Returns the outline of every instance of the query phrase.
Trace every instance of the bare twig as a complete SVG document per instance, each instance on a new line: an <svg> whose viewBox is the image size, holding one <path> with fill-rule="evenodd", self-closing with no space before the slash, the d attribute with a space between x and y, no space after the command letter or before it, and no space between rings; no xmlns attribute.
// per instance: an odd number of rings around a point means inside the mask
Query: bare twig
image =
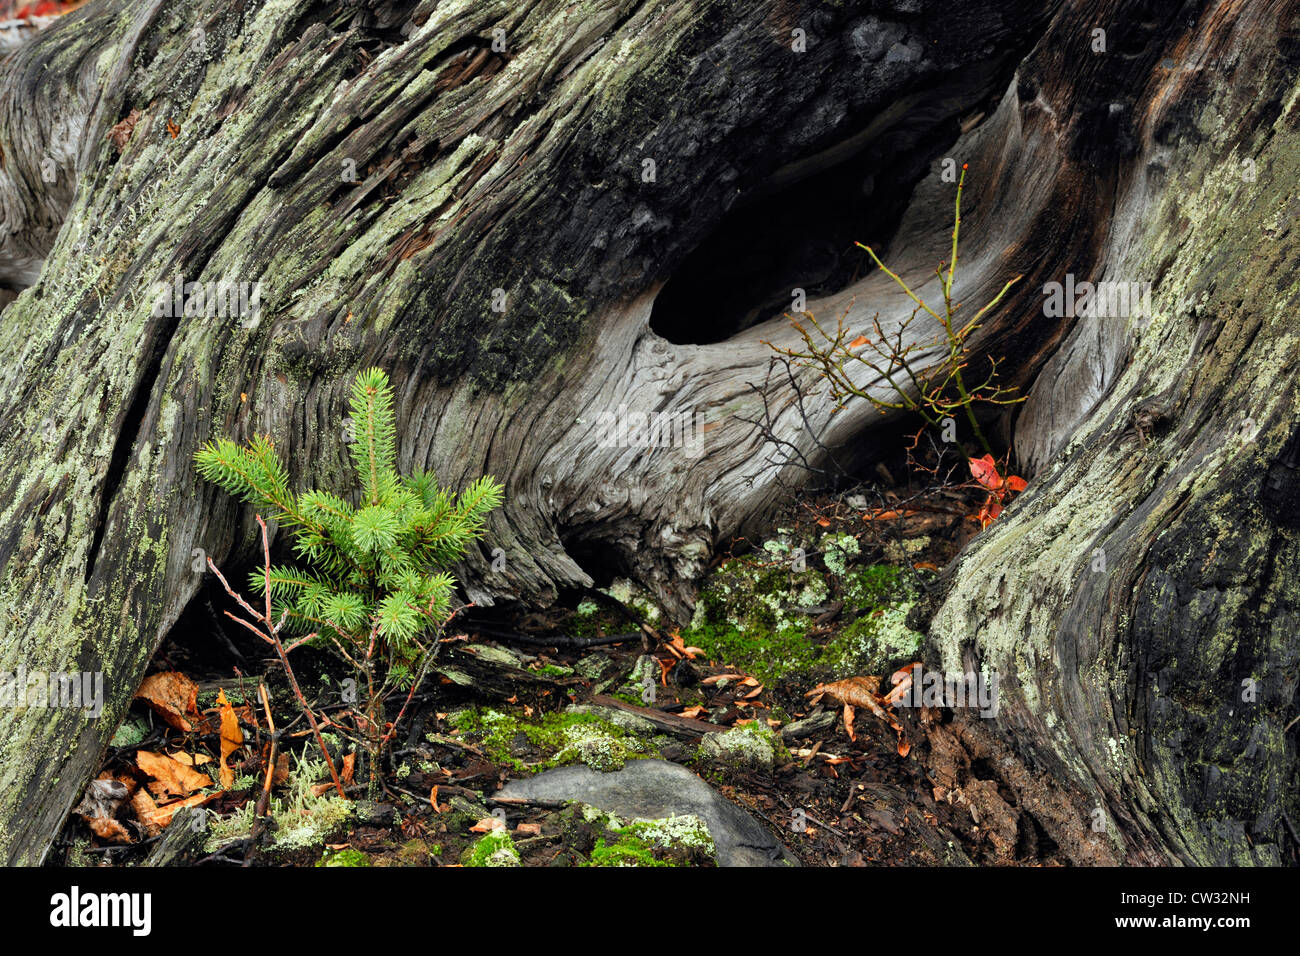
<svg viewBox="0 0 1300 956"><path fill-rule="evenodd" d="M307 719L330 772L334 784L340 796L346 796L333 761L323 740L315 717L302 692L279 635L281 629L287 618L287 612L281 616L278 622L273 622L271 601L269 539L266 524L259 514L257 520L261 531L266 579L266 610L264 615L257 612L230 585L209 556L208 564L228 594L249 613L256 623L250 623L226 611L228 616L242 624L274 647L285 672L293 693Z"/></svg>

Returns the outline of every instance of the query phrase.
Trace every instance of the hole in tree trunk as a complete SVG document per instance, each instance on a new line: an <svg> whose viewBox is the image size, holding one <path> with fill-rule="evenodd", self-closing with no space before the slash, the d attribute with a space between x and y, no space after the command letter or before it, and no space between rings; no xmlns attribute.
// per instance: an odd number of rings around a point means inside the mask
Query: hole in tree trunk
<svg viewBox="0 0 1300 956"><path fill-rule="evenodd" d="M728 213L714 231L686 257L657 296L650 319L651 330L675 344L709 344L721 342L792 307L795 289L802 289L808 298L839 292L875 267L866 253L854 244L861 241L883 256L916 187L932 162L956 141L959 131L957 120L920 107L893 128L866 143L850 157L821 168L788 185L766 190Z"/></svg>
<svg viewBox="0 0 1300 956"><path fill-rule="evenodd" d="M594 588L608 588L615 579L628 573L627 562L614 543L606 540L581 537L575 534L571 537L564 535L560 536L566 552L592 579Z"/></svg>

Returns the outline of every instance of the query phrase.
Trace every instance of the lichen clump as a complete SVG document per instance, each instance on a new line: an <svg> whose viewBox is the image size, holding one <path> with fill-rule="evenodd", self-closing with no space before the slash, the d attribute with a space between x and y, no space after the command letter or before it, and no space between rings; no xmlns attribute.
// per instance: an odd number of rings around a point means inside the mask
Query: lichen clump
<svg viewBox="0 0 1300 956"><path fill-rule="evenodd" d="M772 772L779 758L788 758L789 754L780 739L769 727L755 721L735 727L723 733L712 733L705 735L701 742L699 752L700 759L713 764L733 769Z"/></svg>
<svg viewBox="0 0 1300 956"><path fill-rule="evenodd" d="M716 865L716 847L706 824L698 816L686 814L657 819L635 819L627 823L615 815L588 805L577 804L565 811L565 825L576 845L586 847L590 858L582 865L596 867L654 867L704 865Z"/></svg>
<svg viewBox="0 0 1300 956"><path fill-rule="evenodd" d="M312 786L326 774L324 761L301 759L290 774L287 791L283 796L272 796L269 805L271 824L267 829L271 836L270 851L286 851L323 845L327 838L345 826L350 818L354 805L331 790L319 797L312 793ZM227 817L218 819L211 824L205 848L211 854L236 840L245 839L250 835L254 819L255 800L249 799L239 810Z"/></svg>

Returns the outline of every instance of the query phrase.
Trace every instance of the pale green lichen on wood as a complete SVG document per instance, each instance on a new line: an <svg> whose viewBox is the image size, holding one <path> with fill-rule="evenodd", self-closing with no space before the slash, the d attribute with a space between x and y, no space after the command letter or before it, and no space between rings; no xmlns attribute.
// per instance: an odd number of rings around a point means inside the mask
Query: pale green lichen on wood
<svg viewBox="0 0 1300 956"><path fill-rule="evenodd" d="M1157 317L1132 331L1136 341L1131 362L1049 468L1050 480L1026 496L1016 514L990 527L962 558L952 591L932 621L931 637L947 667L960 666L964 646L972 643L987 665L1014 671L1029 710L1051 717L1040 687L1055 699L1058 622L1091 571L1093 555L1124 518L1154 494L1157 504L1124 538L1159 543L1182 514L1209 527L1209 536L1194 535L1196 553L1181 556L1191 570L1216 567L1215 582L1188 596L1211 633L1198 652L1208 674L1230 666L1240 647L1235 623L1254 601L1273 601L1246 573L1218 573L1214 554L1239 551L1242 570L1267 558L1277 533L1251 513L1243 515L1239 487L1266 466L1286 438L1285 424L1297 417L1296 400L1274 384L1291 377L1300 358L1300 334L1290 321L1300 288L1286 262L1295 244L1268 240L1268 229L1284 234L1283 212L1297 202L1299 136L1281 119L1268 130L1246 131L1256 141L1243 145L1258 165L1258 179L1243 176L1242 153L1225 143L1236 132L1211 105L1200 124L1210 141L1178 154L1186 159L1153 208L1144 210L1138 240L1115 274L1133 276L1161 275ZM1157 437L1151 451L1136 451L1117 436L1129 423L1127 402L1177 385L1189 374L1202 402L1211 396L1221 408L1248 408L1251 421L1214 420L1219 435L1180 448ZM1210 860L1207 830L1183 802L1179 768L1170 753L1158 745L1146 756L1146 778L1193 859ZM1226 328L1255 338L1251 346L1226 362L1184 366L1199 323L1181 309L1186 302L1227 322ZM1125 738L1111 738L1099 749L1113 787L1125 792L1133 760ZM1126 669L1103 654L1080 678L1112 685L1116 700L1135 691L1124 682ZM1092 769L1076 756L1075 744L1057 720L1047 720L1046 731L1078 780L1088 780ZM1118 618L1121 649L1134 622L1123 612ZM1278 574L1273 585L1296 598L1294 581ZM1264 433L1259 423L1277 419L1284 424ZM1287 98L1296 101L1300 86L1292 84ZM1125 550L1122 544L1112 549L1112 562ZM1238 103L1234 116L1252 112ZM1241 843L1232 852L1244 860ZM1258 774L1257 764L1240 772Z"/></svg>

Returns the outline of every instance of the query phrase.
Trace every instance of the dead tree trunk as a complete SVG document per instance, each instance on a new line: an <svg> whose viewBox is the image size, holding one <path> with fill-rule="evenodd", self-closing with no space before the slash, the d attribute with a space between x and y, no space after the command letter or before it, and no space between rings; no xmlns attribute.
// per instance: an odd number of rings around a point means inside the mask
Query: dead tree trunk
<svg viewBox="0 0 1300 956"><path fill-rule="evenodd" d="M250 545L249 516L195 477L191 454L208 437L270 432L302 485L342 485L348 455L338 425L355 370L382 364L398 384L402 467L430 467L453 487L486 472L506 481L509 500L464 576L474 598L542 600L592 579L583 564L616 562L682 612L713 547L757 516L801 473L751 424L765 405L776 412L777 435L803 454L862 438L875 412L795 404L796 384L771 376L766 340L793 341L781 315L801 288L811 311L901 319L908 301L840 252L853 240L887 242L888 259L918 285L943 255L951 197L942 159L972 166L958 298L986 298L1014 271L1029 276L983 337L1033 389L1016 441L1041 474L1029 494L958 560L932 632L938 658L1013 671L996 726L968 729L963 747L1011 756L1003 781L1023 813L1078 860L1275 859L1283 789L1295 793L1296 762L1280 731L1294 692L1294 565L1287 466L1270 470L1296 419L1286 315L1294 32L1291 3L1155 5L1111 0L1080 12L1067 3L750 1L662 4L620 1L357 2L98 0L11 54L0 92L0 280L22 293L0 316L0 671L103 671L105 714L31 708L0 712L0 847L9 862L39 861L128 704L150 655L200 585L195 549L223 563ZM1041 285L1069 273L1154 280L1158 319L1143 327L1043 319ZM156 282L261 283L257 319L158 314ZM1260 702L1219 719L1208 708L1228 670L1261 679ZM1124 437L1137 403L1157 390L1175 403L1145 446ZM647 448L637 414L687 423L687 435ZM1277 477L1281 511L1260 510L1260 483ZM1115 823L1098 839L1086 827L1097 802ZM1107 553L1106 575L1085 576L1097 548ZM1231 458L1225 434L1248 436Z"/></svg>
<svg viewBox="0 0 1300 956"><path fill-rule="evenodd" d="M1080 319L1038 378L1018 424L1017 449L1038 471L1032 490L946 570L949 590L930 627L938 659L949 668L982 667L1002 675L1002 709L994 728L966 720L959 730L969 757L992 767L1027 825L1029 816L1078 863L1278 864L1293 853L1298 773L1294 732L1300 609L1300 402L1296 324L1296 98L1300 91L1300 24L1295 3L1191 3L1149 17L1157 42L1128 50L1129 66L1108 62L1116 98L1107 110L1073 114L1052 59L1091 24L1065 13L1021 70L1020 101L1098 180L1088 203L1102 205L1106 226L1091 246L1057 262L1058 276L1152 283L1152 317Z"/></svg>

